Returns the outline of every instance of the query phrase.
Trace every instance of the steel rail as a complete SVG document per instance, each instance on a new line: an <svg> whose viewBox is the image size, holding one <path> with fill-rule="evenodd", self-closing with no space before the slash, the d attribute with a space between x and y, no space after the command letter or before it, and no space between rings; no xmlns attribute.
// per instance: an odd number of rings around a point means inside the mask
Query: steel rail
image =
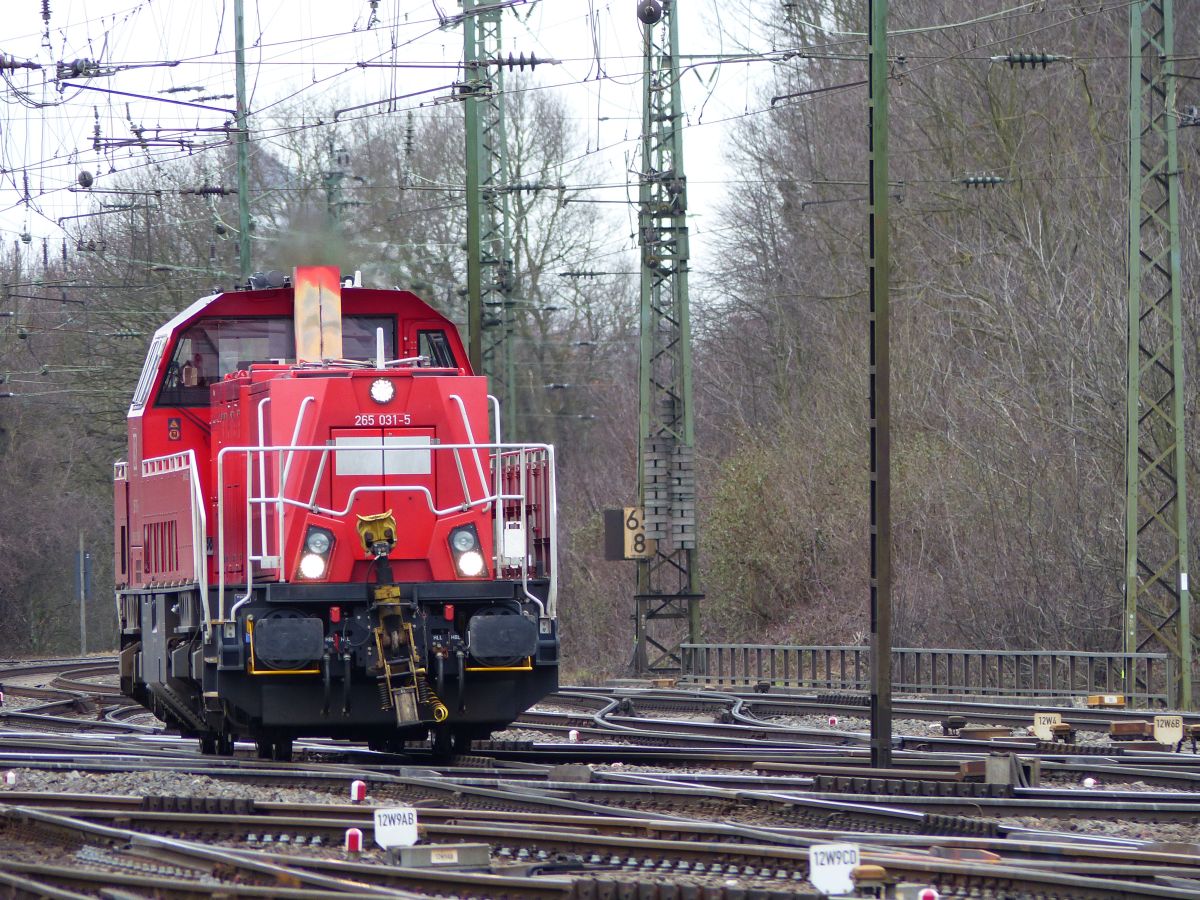
<svg viewBox="0 0 1200 900"><path fill-rule="evenodd" d="M173 854L193 862L222 866L235 877L239 870L258 877L266 876L273 882L288 886L304 884L338 894L358 892L370 896L398 896L394 890L377 888L315 873L295 870L280 864L242 859L232 861L224 848L214 848L191 842L91 822L54 812L12 806L0 808L0 830L18 827L23 831L33 829L111 845L140 847ZM400 894L406 898L414 895ZM210 891L219 886L211 885Z"/></svg>
<svg viewBox="0 0 1200 900"><path fill-rule="evenodd" d="M420 809L421 820L451 825L469 823L530 829L547 828L624 836L652 836L669 840L747 841L804 846L828 832L796 829L775 829L696 820L636 818L481 809L428 807ZM269 830L270 821L304 819L352 820L369 826L374 806L342 803L323 804L211 799L184 797L143 798L138 796L33 792L9 792L0 796L19 806L44 808L81 815L88 809L99 810L119 819L133 812L155 813L157 817L182 814L177 810L151 808L155 806L224 804L246 806L244 815L253 815L260 831ZM1112 865L1119 861L1132 865L1170 866L1179 872L1200 870L1200 857L1182 845L1158 845L1143 841L1121 841L1105 844L1081 840L1075 835L1056 835L1075 838L1071 843L1048 843L1045 833L1026 829L1011 829L1007 838L944 837L912 835L875 835L872 840L930 847L987 849L1061 862L1066 856L1097 860L1097 864Z"/></svg>
<svg viewBox="0 0 1200 900"><path fill-rule="evenodd" d="M717 691L698 689L571 688L565 686L544 701L542 705L563 702L600 706L627 701L635 706L645 704L647 708L693 710L737 706L775 710L780 715L822 715L831 713L867 716L866 695L832 690L817 693L791 694L773 689L769 695L753 691ZM1063 721L1081 728L1089 726L1108 726L1112 721L1145 720L1153 716L1155 711L1115 708L1086 708L1031 702L1034 698L1021 698L986 702L977 700L894 698L893 711L896 718L911 718L938 721L952 715L962 715L984 723L1030 725L1036 712L1058 712L1063 714ZM1181 712L1186 724L1200 724L1200 713ZM829 699L830 695L846 698L842 700Z"/></svg>
<svg viewBox="0 0 1200 900"><path fill-rule="evenodd" d="M627 870L651 872L661 868L663 862L689 862L690 872L738 873L748 869L805 875L808 862L807 848L636 837L603 836L581 831L512 828L502 825L464 824L422 824L419 829L426 837L455 842L485 842L499 853L529 850L586 855L601 863L615 859ZM891 872L916 877L1012 892L1037 892L1054 888L1079 890L1071 896L1104 897L1191 897L1185 889L1151 884L1152 869L1140 873L1145 880L1116 880L1016 865L957 861L930 855L899 854L881 848L862 851L863 862L881 864ZM153 830L194 831L207 835L224 834L324 834L332 839L359 820L298 817L254 821L254 816L184 815L167 813L123 812L119 818L138 827L130 831L144 841L154 840ZM67 815L43 813L59 821L86 822L106 818L96 810ZM239 864L252 861L246 854L236 854ZM171 845L197 846L177 839ZM228 857L230 852L223 847L218 851Z"/></svg>
<svg viewBox="0 0 1200 900"><path fill-rule="evenodd" d="M24 890L23 896L93 900L94 896L149 897L169 897L173 900L208 900L215 895L225 898L279 898L283 900L326 900L335 894L329 887L306 889L286 886L282 884L258 885L219 880L211 876L202 878L174 877L167 875L134 875L103 869L88 869L75 862L65 865L36 864L0 859L0 881L9 883ZM380 893L345 889L335 892L343 900L378 900ZM75 893L66 890L56 885L76 886L90 893ZM390 893L382 896L401 896L413 898L423 895ZM290 866L296 871L307 872L310 867ZM278 866L286 863L286 857L273 860Z"/></svg>

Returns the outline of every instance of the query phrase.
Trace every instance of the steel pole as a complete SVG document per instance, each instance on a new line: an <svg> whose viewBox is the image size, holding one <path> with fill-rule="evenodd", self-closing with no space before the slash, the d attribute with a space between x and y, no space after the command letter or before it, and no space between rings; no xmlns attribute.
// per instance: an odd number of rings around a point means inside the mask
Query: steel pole
<svg viewBox="0 0 1200 900"><path fill-rule="evenodd" d="M465 78L461 94L464 104L467 172L467 279L469 350L474 371L489 377L490 390L500 399L503 416L503 432L510 441L516 433L515 363L511 344L521 317L513 305L515 279L509 194L511 189L507 142L503 68L500 64L503 12L498 6L478 0L463 0Z"/></svg>
<svg viewBox="0 0 1200 900"><path fill-rule="evenodd" d="M481 194L482 176L480 162L481 144L479 102L477 98L480 73L476 34L476 17L470 14L473 9L472 0L465 0L463 25L464 36L466 95L464 103L466 155L466 191L467 213L466 234L467 254L468 346L469 361L475 374L483 374L483 354L482 333L483 317L482 294L482 211Z"/></svg>
<svg viewBox="0 0 1200 900"><path fill-rule="evenodd" d="M1186 386L1184 378L1181 253L1179 226L1179 181L1173 0L1138 0L1130 5L1129 44L1128 344L1124 641L1126 653L1159 645L1178 659L1178 681L1171 689L1172 705L1192 708L1193 637L1191 631L1184 406ZM1126 691L1136 688L1128 672Z"/></svg>
<svg viewBox="0 0 1200 900"><path fill-rule="evenodd" d="M688 276L690 254L687 219L687 189L683 155L683 118L679 56L679 0L663 0L660 18L640 13L644 47L642 153L639 192L638 232L641 255L639 384L638 496L647 540L655 541L653 555L638 561L635 630L634 670L639 674L679 672L682 662L682 642L696 643L700 632L698 530L695 499L694 428Z"/></svg>
<svg viewBox="0 0 1200 900"><path fill-rule="evenodd" d="M1139 354L1141 202L1141 76L1142 68L1140 3L1130 4L1129 37L1128 181L1127 218L1127 374L1125 466L1126 472L1123 644L1126 653L1136 653L1139 647L1138 626L1138 607L1141 590L1138 569L1138 492L1140 467L1138 461L1139 436L1140 358ZM1126 671L1126 693L1132 690L1131 673Z"/></svg>
<svg viewBox="0 0 1200 900"><path fill-rule="evenodd" d="M869 101L868 105L870 286L869 347L870 458L871 464L870 499L871 757L874 767L891 766L892 714L891 679L891 625L892 541L890 511L890 373L888 167L888 117L887 0L868 0L869 38Z"/></svg>
<svg viewBox="0 0 1200 900"><path fill-rule="evenodd" d="M80 656L86 655L86 595L87 591L86 574L86 559L84 545L84 533L79 531L78 568L79 598L80 614L79 624L80 630Z"/></svg>
<svg viewBox="0 0 1200 900"><path fill-rule="evenodd" d="M235 18L236 117L236 139L239 224L238 237L239 270L240 278L244 284L251 272L249 191L248 184L248 141L243 0L234 0Z"/></svg>

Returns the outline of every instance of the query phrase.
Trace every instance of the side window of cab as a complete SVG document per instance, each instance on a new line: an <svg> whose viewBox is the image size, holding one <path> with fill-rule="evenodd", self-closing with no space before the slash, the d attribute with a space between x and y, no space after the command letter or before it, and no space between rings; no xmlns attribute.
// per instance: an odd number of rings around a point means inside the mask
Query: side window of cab
<svg viewBox="0 0 1200 900"><path fill-rule="evenodd" d="M458 368L459 364L455 359L451 346L446 334L443 330L419 330L418 335L418 355L427 359L427 366L442 368Z"/></svg>
<svg viewBox="0 0 1200 900"><path fill-rule="evenodd" d="M258 318L221 318L201 319L187 328L179 335L164 373L157 400L159 406L207 406L210 401L210 385L220 381L227 375L256 362L289 362L295 359L295 338L291 317L262 317Z"/></svg>

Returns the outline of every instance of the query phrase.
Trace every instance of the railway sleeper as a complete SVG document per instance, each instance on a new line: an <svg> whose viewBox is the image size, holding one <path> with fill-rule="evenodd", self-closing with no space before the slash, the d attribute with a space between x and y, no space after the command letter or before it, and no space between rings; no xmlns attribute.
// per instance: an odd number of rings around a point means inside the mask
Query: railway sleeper
<svg viewBox="0 0 1200 900"><path fill-rule="evenodd" d="M1095 756L1107 756L1124 755L1126 751L1124 747L1108 745L1075 744L1051 741L1038 741L1033 749L1035 753L1044 755Z"/></svg>
<svg viewBox="0 0 1200 900"><path fill-rule="evenodd" d="M534 748L534 742L530 741L502 740L480 740L472 742L472 749L478 753L499 752L532 752Z"/></svg>
<svg viewBox="0 0 1200 900"><path fill-rule="evenodd" d="M1013 785L940 780L936 781L915 779L871 778L845 776L817 775L814 780L816 790L823 793L869 794L920 797L954 797L1009 798L1013 796Z"/></svg>
<svg viewBox="0 0 1200 900"><path fill-rule="evenodd" d="M1000 824L992 819L926 813L923 820L922 833L936 835L957 836L1000 837Z"/></svg>
<svg viewBox="0 0 1200 900"><path fill-rule="evenodd" d="M142 798L141 808L146 811L161 812L175 812L191 814L218 814L251 815L256 813L255 800L246 798L184 796L147 796Z"/></svg>
<svg viewBox="0 0 1200 900"><path fill-rule="evenodd" d="M794 889L777 889L705 884L676 884L652 882L634 882L605 878L575 879L573 896L578 900L624 900L631 897L640 900L785 900L794 900L797 896L821 896L815 893L807 895L798 895Z"/></svg>
<svg viewBox="0 0 1200 900"><path fill-rule="evenodd" d="M859 706L866 708L870 708L870 696L866 694L840 693L823 693L816 696L816 704Z"/></svg>

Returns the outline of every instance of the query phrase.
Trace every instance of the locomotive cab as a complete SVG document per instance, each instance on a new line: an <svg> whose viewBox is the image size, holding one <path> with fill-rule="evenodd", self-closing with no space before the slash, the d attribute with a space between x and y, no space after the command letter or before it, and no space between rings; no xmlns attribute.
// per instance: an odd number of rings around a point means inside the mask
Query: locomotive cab
<svg viewBox="0 0 1200 900"><path fill-rule="evenodd" d="M498 411L482 377L472 374L454 325L409 292L343 288L335 269L297 268L292 285L214 295L195 304L156 332L129 412L129 458L115 467L117 605L122 638L121 688L210 752L231 752L235 738L254 739L261 755L286 759L297 736L348 737L388 750L430 737L441 754L502 728L557 686L557 649L553 447L500 442Z"/></svg>

